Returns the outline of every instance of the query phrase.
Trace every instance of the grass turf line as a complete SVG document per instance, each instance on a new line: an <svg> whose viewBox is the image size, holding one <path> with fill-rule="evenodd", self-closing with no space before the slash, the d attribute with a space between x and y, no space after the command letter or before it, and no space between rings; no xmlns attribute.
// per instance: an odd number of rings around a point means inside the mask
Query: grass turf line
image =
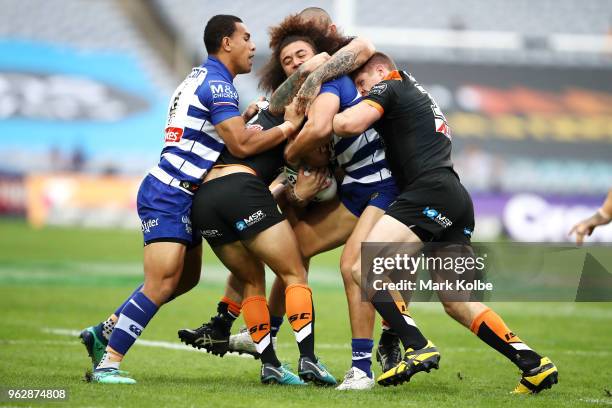
<svg viewBox="0 0 612 408"><path fill-rule="evenodd" d="M380 404L411 406L590 406L612 402L603 390L612 388L609 322L612 317L612 304L534 303L493 305L513 330L533 347L552 358L560 369L560 385L537 396L514 396L507 394L518 382L517 368L483 344L479 339L446 316L438 304L416 304L412 309L413 315L425 334L437 344L442 354L441 369L430 374L417 374L409 384L392 388L377 387L369 392L338 392L332 389L266 387L259 384L259 363L248 359L220 358L203 354L135 346L123 365L140 383L134 387L102 387L82 382L81 377L89 365L84 349L77 340L42 332L42 327L81 328L105 318L129 293L138 276L129 281L115 280L112 285L100 286L106 264L111 272L116 263L137 263L141 251L138 232L47 229L37 232L18 223L2 224L0 238L0 278L10 265L15 276L41 271L48 275L61 274L68 277L83 272L77 267L66 270L74 262L101 266L100 273L91 273L76 285L61 278L31 286L24 279L10 282L0 279L0 362L0 385L18 387L63 387L69 389L70 399L59 406L247 406L251 407L290 406L374 406ZM335 346L321 348L317 353L339 380L350 363L350 334L343 290L330 289L315 291L317 343ZM221 293L220 285L202 285L162 309L144 332L142 339L179 343L175 331L182 327L195 327L210 316ZM281 329L279 355L295 367L298 354L286 320ZM331 270L338 261L337 252L324 258L321 264ZM11 235L24 235L13 240L5 235L6 227ZM205 266L214 261L205 254Z"/></svg>

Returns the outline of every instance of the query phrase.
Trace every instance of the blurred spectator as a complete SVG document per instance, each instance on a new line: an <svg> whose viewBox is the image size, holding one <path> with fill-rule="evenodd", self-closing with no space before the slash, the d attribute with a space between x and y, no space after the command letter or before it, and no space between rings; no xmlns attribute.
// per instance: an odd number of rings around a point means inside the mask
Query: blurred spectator
<svg viewBox="0 0 612 408"><path fill-rule="evenodd" d="M86 156L81 146L78 146L73 149L71 156L70 165L70 170L76 172L82 172L84 169L86 161Z"/></svg>

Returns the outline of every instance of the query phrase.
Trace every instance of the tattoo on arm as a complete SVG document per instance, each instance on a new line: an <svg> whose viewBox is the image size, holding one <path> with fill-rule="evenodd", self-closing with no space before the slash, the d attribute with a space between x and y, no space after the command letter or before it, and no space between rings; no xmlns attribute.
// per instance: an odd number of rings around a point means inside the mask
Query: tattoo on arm
<svg viewBox="0 0 612 408"><path fill-rule="evenodd" d="M277 115L282 114L286 105L288 105L296 94L307 77L307 73L298 68L299 69L290 76L275 90L270 99L269 110L272 114Z"/></svg>
<svg viewBox="0 0 612 408"><path fill-rule="evenodd" d="M341 75L348 74L359 66L356 63L357 55L353 50L347 49L341 49L335 54L324 64L313 72L308 78L308 83L311 84L311 80L315 85L323 83Z"/></svg>
<svg viewBox="0 0 612 408"><path fill-rule="evenodd" d="M341 49L335 54L324 64L311 73L304 82L297 94L298 104L297 108L299 112L304 112L308 103L310 103L317 95L320 89L321 84L341 75L347 74L359 66L359 61L356 60L357 53L350 49Z"/></svg>

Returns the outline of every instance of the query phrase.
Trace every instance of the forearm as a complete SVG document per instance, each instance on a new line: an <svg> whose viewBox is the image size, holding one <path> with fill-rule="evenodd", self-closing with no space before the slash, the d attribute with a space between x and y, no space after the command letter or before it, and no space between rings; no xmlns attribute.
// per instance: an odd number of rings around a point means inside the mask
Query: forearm
<svg viewBox="0 0 612 408"><path fill-rule="evenodd" d="M289 104L296 94L308 76L308 72L300 68L290 76L275 90L270 99L269 106L269 111L275 115L280 115L283 113L285 106Z"/></svg>
<svg viewBox="0 0 612 408"><path fill-rule="evenodd" d="M276 146L286 140L288 133L292 132L293 127L289 127L286 122L282 125L273 127L265 131L261 131L246 129L247 135L242 141L240 145L240 154L243 158L257 154L270 149ZM283 125L287 129L283 130Z"/></svg>
<svg viewBox="0 0 612 408"><path fill-rule="evenodd" d="M349 109L335 115L333 119L333 133L340 137L351 137L362 133L365 129L361 130L356 121L352 121L350 117L350 107Z"/></svg>
<svg viewBox="0 0 612 408"><path fill-rule="evenodd" d="M374 54L375 50L372 44L368 40L357 38L339 50L325 63L311 73L305 81L300 93L308 94L311 89L315 88L325 82L342 75L348 74L361 66Z"/></svg>
<svg viewBox="0 0 612 408"><path fill-rule="evenodd" d="M325 145L329 142L331 134L331 127L329 130L325 129L315 129L315 126L308 121L293 141L288 144L285 153L285 160L289 163L296 163L303 157L316 149Z"/></svg>

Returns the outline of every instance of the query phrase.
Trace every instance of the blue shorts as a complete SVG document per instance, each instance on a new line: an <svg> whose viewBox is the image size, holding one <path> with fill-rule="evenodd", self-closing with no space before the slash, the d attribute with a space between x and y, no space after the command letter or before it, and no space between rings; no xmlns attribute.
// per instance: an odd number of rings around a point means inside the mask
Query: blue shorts
<svg viewBox="0 0 612 408"><path fill-rule="evenodd" d="M343 205L352 213L359 218L367 206L374 206L386 211L389 206L396 198L399 192L393 179L388 179L381 182L372 183L368 184L352 183L340 186L340 199Z"/></svg>
<svg viewBox="0 0 612 408"><path fill-rule="evenodd" d="M176 188L163 183L149 173L141 183L137 197L137 209L141 224L145 245L155 242L176 242L183 243L190 248L200 245L202 239L200 234L194 234L191 223L191 208L194 197Z"/></svg>

